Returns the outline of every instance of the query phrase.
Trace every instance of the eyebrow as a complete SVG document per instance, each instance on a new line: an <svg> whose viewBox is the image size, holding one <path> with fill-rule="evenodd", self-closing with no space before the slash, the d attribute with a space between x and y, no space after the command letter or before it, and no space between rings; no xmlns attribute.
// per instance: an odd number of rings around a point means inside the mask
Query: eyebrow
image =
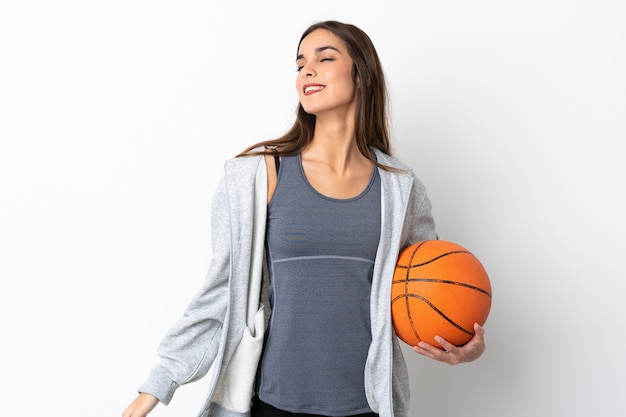
<svg viewBox="0 0 626 417"><path fill-rule="evenodd" d="M318 54L323 51L328 49L333 50L339 53L341 53L338 49L332 46L328 45L326 46L322 46L315 49L315 53ZM300 54L296 57L296 61L305 58L304 55Z"/></svg>

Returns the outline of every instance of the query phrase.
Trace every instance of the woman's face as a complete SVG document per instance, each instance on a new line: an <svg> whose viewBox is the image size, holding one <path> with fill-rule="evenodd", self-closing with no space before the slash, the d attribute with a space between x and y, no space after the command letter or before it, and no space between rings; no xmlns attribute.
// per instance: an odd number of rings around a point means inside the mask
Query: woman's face
<svg viewBox="0 0 626 417"><path fill-rule="evenodd" d="M296 80L296 86L301 104L306 112L318 117L331 112L353 114L356 104L355 85L352 79L353 62L343 41L328 30L318 29L306 36L302 41L299 47L296 63L298 68L298 76Z"/></svg>

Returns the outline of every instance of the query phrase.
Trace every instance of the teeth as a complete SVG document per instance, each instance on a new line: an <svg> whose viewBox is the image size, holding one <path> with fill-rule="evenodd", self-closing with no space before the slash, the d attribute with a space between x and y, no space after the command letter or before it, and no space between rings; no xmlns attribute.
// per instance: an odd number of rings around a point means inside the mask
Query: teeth
<svg viewBox="0 0 626 417"><path fill-rule="evenodd" d="M319 91L323 89L325 87L321 86L309 86L305 88L304 92L307 93L315 91Z"/></svg>

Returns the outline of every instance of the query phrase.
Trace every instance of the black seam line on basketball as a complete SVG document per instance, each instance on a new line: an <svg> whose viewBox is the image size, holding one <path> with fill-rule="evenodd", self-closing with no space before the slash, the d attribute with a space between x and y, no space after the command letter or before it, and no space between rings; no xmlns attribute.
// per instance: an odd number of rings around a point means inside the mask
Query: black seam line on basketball
<svg viewBox="0 0 626 417"><path fill-rule="evenodd" d="M415 247L412 253L411 254L409 261L409 265L411 265L417 251L424 243L423 241L422 243ZM407 268L406 274L405 278L408 279L409 277L409 272L410 268L408 266Z"/></svg>
<svg viewBox="0 0 626 417"><path fill-rule="evenodd" d="M440 310L426 298L418 295L412 294L402 295L397 297L402 297L402 296L415 298L419 299L423 301L443 318L455 327L461 331L469 335L473 335L475 334L467 330L456 323L448 317ZM408 313L410 318L410 310Z"/></svg>
<svg viewBox="0 0 626 417"><path fill-rule="evenodd" d="M406 303L405 302L406 312L409 321L410 327L413 332L413 333L417 340L421 340L421 338L419 334L415 328L413 321L413 319L410 308L409 301L408 297L405 297ZM392 300L391 304L393 305L393 303L403 297L404 297L404 294L397 296Z"/></svg>
<svg viewBox="0 0 626 417"><path fill-rule="evenodd" d="M413 323L413 318L411 313L409 301L408 296L405 301L405 305L406 311L409 321L410 327L413 332L414 336L419 340L421 339ZM411 254L409 261L409 265L411 265L415 256L417 252L426 242L422 242L416 246ZM410 268L407 268L405 279L405 294L408 294L409 276Z"/></svg>
<svg viewBox="0 0 626 417"><path fill-rule="evenodd" d="M425 278L407 278L409 279L396 280L392 281L392 285L399 283L405 283L405 292L408 293L406 290L408 286L408 282L429 282L460 286L475 290L482 293L486 295L490 298L492 298L491 293L479 287L464 283L455 281L437 279Z"/></svg>
<svg viewBox="0 0 626 417"><path fill-rule="evenodd" d="M410 309L409 299L407 297L405 300L405 306L407 314L409 321L410 327L413 331L414 335L418 340L420 339L415 328L413 324L413 320ZM405 294L408 293L409 288L408 287L408 282L409 281L405 280L405 286L404 290ZM407 268L407 279L409 271ZM411 255L414 256L415 252Z"/></svg>
<svg viewBox="0 0 626 417"><path fill-rule="evenodd" d="M466 251L461 251L463 250L449 252L439 255L436 257L424 262L416 264L412 264L412 261L417 250L417 247L416 249L411 256L410 259L409 265L397 265L398 268L404 268L408 269L423 266L436 261L437 260L444 257L456 254L465 254L472 255L470 252Z"/></svg>

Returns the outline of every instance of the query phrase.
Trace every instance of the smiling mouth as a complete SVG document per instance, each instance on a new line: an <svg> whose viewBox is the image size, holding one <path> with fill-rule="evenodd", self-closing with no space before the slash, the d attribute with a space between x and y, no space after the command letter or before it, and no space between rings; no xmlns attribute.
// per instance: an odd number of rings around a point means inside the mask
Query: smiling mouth
<svg viewBox="0 0 626 417"><path fill-rule="evenodd" d="M305 95L312 94L321 90L324 89L324 86L318 85L315 85L311 86L306 86L304 89L304 93Z"/></svg>

